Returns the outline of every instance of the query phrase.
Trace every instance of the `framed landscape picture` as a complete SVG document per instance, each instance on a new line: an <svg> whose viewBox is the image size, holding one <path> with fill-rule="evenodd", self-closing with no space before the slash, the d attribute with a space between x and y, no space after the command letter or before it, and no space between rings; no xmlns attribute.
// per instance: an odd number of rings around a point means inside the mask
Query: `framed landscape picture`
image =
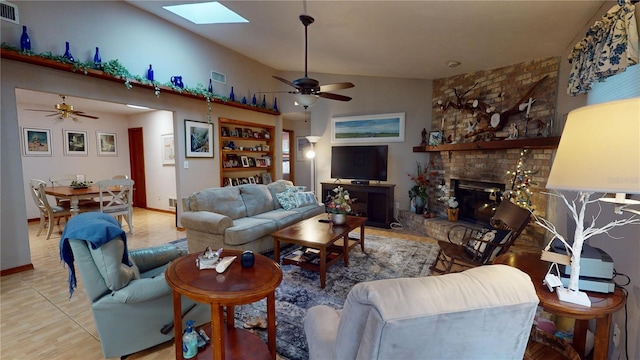
<svg viewBox="0 0 640 360"><path fill-rule="evenodd" d="M185 135L186 157L199 158L203 158L214 157L213 148L213 128L212 124L189 120L185 120Z"/></svg>
<svg viewBox="0 0 640 360"><path fill-rule="evenodd" d="M174 142L174 138L173 134L165 134L161 136L162 152L162 165L175 165L175 155Z"/></svg>
<svg viewBox="0 0 640 360"><path fill-rule="evenodd" d="M74 155L80 155L84 156L88 155L87 131L77 130L67 130L63 130L64 142L64 149L65 155L69 156Z"/></svg>
<svg viewBox="0 0 640 360"><path fill-rule="evenodd" d="M440 144L442 140L442 132L440 131L431 131L429 136L428 143L429 146L435 146Z"/></svg>
<svg viewBox="0 0 640 360"><path fill-rule="evenodd" d="M97 150L99 156L117 156L117 137L116 133L106 132L101 132L96 132L97 142Z"/></svg>
<svg viewBox="0 0 640 360"><path fill-rule="evenodd" d="M332 117L331 123L332 142L352 143L357 142L381 143L394 142L404 142L405 124L405 112L400 113L396 113L356 116L342 117Z"/></svg>
<svg viewBox="0 0 640 360"><path fill-rule="evenodd" d="M23 139L24 151L26 156L52 156L51 131L50 129L44 129L23 127Z"/></svg>

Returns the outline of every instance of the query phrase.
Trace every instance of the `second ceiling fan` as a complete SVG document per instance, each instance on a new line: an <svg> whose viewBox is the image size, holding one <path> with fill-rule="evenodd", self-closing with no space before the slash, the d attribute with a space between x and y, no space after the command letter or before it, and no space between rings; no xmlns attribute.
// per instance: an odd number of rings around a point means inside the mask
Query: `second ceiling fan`
<svg viewBox="0 0 640 360"><path fill-rule="evenodd" d="M297 89L292 94L297 95L296 99L299 105L303 106L305 109L314 104L318 97L342 101L350 101L352 97L331 93L329 91L341 90L351 88L355 86L352 82L345 82L321 85L317 80L308 77L307 67L308 61L307 46L308 42L307 37L307 32L308 26L314 22L314 18L308 15L300 15L299 18L305 28L305 68L304 77L297 79L292 82L283 78L276 76L272 76L276 79Z"/></svg>

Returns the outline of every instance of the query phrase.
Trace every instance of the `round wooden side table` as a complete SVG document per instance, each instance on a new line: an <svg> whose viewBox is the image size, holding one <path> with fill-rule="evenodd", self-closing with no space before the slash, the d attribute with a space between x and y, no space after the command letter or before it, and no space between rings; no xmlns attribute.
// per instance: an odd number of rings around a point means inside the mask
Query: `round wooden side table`
<svg viewBox="0 0 640 360"><path fill-rule="evenodd" d="M516 267L529 275L534 285L541 306L548 312L556 315L575 319L573 346L581 357L584 358L588 320L596 318L596 329L593 353L593 360L606 360L608 356L610 330L612 318L612 314L623 307L626 301L626 297L620 288L616 288L613 293L606 293L586 292L592 302L591 307L560 301L555 293L550 292L543 282L550 263L540 260L540 253L524 253L520 254L509 253L498 256L492 264L502 264Z"/></svg>
<svg viewBox="0 0 640 360"><path fill-rule="evenodd" d="M275 290L281 282L283 275L279 264L264 256L256 254L254 266L250 268L243 268L240 263L241 250L224 250L221 257L235 256L239 257L221 275L214 269L199 270L196 266L197 253L186 255L174 260L165 271L165 278L173 293L175 346L176 360L182 359L182 336L181 296L183 295L197 302L211 304L211 328L206 330L211 339L211 345L198 353L197 359L207 359L224 360L226 355L233 359L276 359ZM256 335L247 330L234 328L234 306L256 302L266 297L267 301L267 316L268 346ZM226 327L224 310L226 306Z"/></svg>

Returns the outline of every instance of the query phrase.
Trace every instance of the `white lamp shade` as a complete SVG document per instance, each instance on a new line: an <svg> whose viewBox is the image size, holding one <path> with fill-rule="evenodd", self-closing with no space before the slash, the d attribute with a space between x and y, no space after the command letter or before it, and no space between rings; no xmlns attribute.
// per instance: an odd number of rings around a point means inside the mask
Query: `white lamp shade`
<svg viewBox="0 0 640 360"><path fill-rule="evenodd" d="M305 138L312 144L314 144L318 142L321 137L319 136L306 136Z"/></svg>
<svg viewBox="0 0 640 360"><path fill-rule="evenodd" d="M640 97L581 107L569 113L552 166L546 187L550 189L597 192L602 193L640 193Z"/></svg>

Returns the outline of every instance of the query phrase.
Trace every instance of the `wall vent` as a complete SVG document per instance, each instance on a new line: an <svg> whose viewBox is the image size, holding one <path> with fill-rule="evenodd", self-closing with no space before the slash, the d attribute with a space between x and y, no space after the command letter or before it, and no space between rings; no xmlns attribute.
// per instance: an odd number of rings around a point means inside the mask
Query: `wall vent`
<svg viewBox="0 0 640 360"><path fill-rule="evenodd" d="M19 20L18 7L11 3L4 1L0 1L0 19L11 22L19 25Z"/></svg>
<svg viewBox="0 0 640 360"><path fill-rule="evenodd" d="M226 75L213 70L211 70L211 79L216 82L224 84L226 84Z"/></svg>
<svg viewBox="0 0 640 360"><path fill-rule="evenodd" d="M168 199L169 205L169 207L173 207L175 208L176 206L176 202L178 201L174 198L170 198Z"/></svg>

